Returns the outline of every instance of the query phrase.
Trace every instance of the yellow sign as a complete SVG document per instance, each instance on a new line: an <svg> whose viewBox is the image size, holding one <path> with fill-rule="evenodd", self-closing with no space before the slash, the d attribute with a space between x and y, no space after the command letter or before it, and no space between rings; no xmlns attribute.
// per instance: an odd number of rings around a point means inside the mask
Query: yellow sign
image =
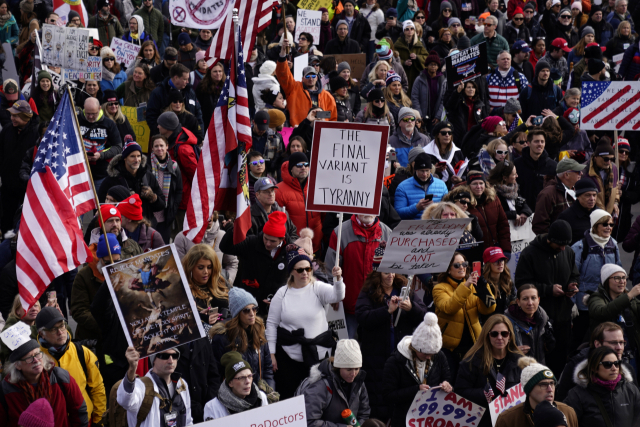
<svg viewBox="0 0 640 427"><path fill-rule="evenodd" d="M148 147L150 136L151 136L149 127L146 121L138 122L137 115L137 107L132 107L125 106L120 108L123 113L128 119L134 131L136 137L136 141L141 147L144 153L148 153Z"/></svg>
<svg viewBox="0 0 640 427"><path fill-rule="evenodd" d="M299 10L300 9L313 10L317 10L322 7L329 9L331 8L331 0L300 0L297 6Z"/></svg>

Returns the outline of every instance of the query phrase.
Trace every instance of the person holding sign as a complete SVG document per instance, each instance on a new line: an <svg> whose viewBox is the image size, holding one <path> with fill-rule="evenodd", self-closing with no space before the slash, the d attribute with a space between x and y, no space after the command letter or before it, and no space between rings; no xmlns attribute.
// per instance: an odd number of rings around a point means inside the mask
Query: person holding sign
<svg viewBox="0 0 640 427"><path fill-rule="evenodd" d="M402 182L396 189L394 200L395 208L402 219L420 219L425 208L433 203L440 202L442 198L448 191L445 183L431 174L432 168L431 157L424 152L417 155L414 165L414 176Z"/></svg>

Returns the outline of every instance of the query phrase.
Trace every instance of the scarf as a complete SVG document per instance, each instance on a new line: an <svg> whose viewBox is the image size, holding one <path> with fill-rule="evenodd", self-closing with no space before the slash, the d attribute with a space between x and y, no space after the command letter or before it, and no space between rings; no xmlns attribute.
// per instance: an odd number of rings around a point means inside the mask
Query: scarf
<svg viewBox="0 0 640 427"><path fill-rule="evenodd" d="M53 346L40 336L38 339L38 341L41 346L42 347L48 350L48 351L55 359L59 361L60 359L68 349L70 341L69 333L67 340L62 346L58 347Z"/></svg>
<svg viewBox="0 0 640 427"><path fill-rule="evenodd" d="M242 412L256 407L260 407L262 402L256 385L254 382L250 393L245 399L240 398L233 393L225 381L223 381L218 391L218 400L228 409L231 414Z"/></svg>
<svg viewBox="0 0 640 427"><path fill-rule="evenodd" d="M592 233L593 232L589 232L589 233L591 237L594 241L597 244L603 249L609 241L610 239L610 237L604 238Z"/></svg>
<svg viewBox="0 0 640 427"><path fill-rule="evenodd" d="M494 186L498 194L510 200L515 200L518 196L518 191L519 187L517 183L513 184L498 184Z"/></svg>
<svg viewBox="0 0 640 427"><path fill-rule="evenodd" d="M535 312L533 318L528 318L526 314L517 304L511 304L508 308L509 314L515 319L523 322L531 326L536 326L536 319Z"/></svg>
<svg viewBox="0 0 640 427"><path fill-rule="evenodd" d="M608 380L606 381L601 379L594 375L592 378L593 383L610 391L616 390L615 389L618 383L621 379L621 374L619 374L617 378L613 380Z"/></svg>
<svg viewBox="0 0 640 427"><path fill-rule="evenodd" d="M52 400L51 399L52 393L52 388L50 383L49 372L43 370L40 376L38 383L35 388L25 380L21 380L15 385L23 391L29 403L31 403L40 398L44 398L48 401Z"/></svg>
<svg viewBox="0 0 640 427"><path fill-rule="evenodd" d="M12 17L11 12L9 12L5 15L0 15L0 27L4 27L7 23Z"/></svg>
<svg viewBox="0 0 640 427"><path fill-rule="evenodd" d="M168 152L165 162L161 163L154 153L151 153L151 160L152 172L162 189L163 194L165 198L165 206L167 206L169 198L168 197L170 188L171 178L171 174L168 168L171 159Z"/></svg>
<svg viewBox="0 0 640 427"><path fill-rule="evenodd" d="M109 81L113 81L115 77L115 73L109 70L103 65L102 68L102 75L103 79Z"/></svg>

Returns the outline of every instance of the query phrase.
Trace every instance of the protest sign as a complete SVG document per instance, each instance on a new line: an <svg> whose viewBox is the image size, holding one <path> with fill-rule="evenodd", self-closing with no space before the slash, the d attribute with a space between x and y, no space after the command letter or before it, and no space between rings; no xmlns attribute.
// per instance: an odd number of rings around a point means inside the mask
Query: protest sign
<svg viewBox="0 0 640 427"><path fill-rule="evenodd" d="M411 406L406 416L406 427L477 427L486 409L458 395L453 392L447 393L438 388L434 390L429 390L419 391L414 398Z"/></svg>
<svg viewBox="0 0 640 427"><path fill-rule="evenodd" d="M64 45L66 37L66 28L62 28L55 25L43 24L42 48L43 52L42 59L42 63L48 65L58 67L63 67L64 51Z"/></svg>
<svg viewBox="0 0 640 427"><path fill-rule="evenodd" d="M342 62L346 62L350 65L351 69L351 77L356 80L360 80L367 65L365 52L359 54L346 54L326 55L325 57L329 56L333 56L336 60L336 64L340 64Z"/></svg>
<svg viewBox="0 0 640 427"><path fill-rule="evenodd" d="M395 227L387 244L383 258L377 271L411 275L429 273L437 273L446 271L453 254L458 247L460 238L471 219L466 218L458 219L404 220Z"/></svg>
<svg viewBox="0 0 640 427"><path fill-rule="evenodd" d="M204 1L193 2L188 0L170 0L169 7L169 11L172 25L182 27L202 29L215 29L219 28L224 20L231 11L232 5L236 2L231 0L214 0L206 2Z"/></svg>
<svg viewBox="0 0 640 427"><path fill-rule="evenodd" d="M134 107L128 107L124 106L126 107L121 107L122 112L128 119L134 131L135 135L135 140L141 147L144 153L148 152L149 141L151 133L147 121L138 121L138 108Z"/></svg>
<svg viewBox="0 0 640 427"><path fill-rule="evenodd" d="M301 33L304 32L311 34L313 38L313 45L318 45L320 38L320 29L322 12L314 10L307 10L298 8L297 12L297 16L294 40L297 42Z"/></svg>
<svg viewBox="0 0 640 427"><path fill-rule="evenodd" d="M204 337L205 333L175 246L171 244L102 268L129 346L135 347L142 358Z"/></svg>
<svg viewBox="0 0 640 427"><path fill-rule="evenodd" d="M299 9L314 10L318 10L322 7L330 9L332 5L331 0L300 0L297 5Z"/></svg>
<svg viewBox="0 0 640 427"><path fill-rule="evenodd" d="M511 244L512 246L511 259L506 263L511 273L512 280L515 280L515 272L519 258L522 252L533 240L536 236L532 229L533 214L531 215L523 225L518 227L513 220L509 221L511 237Z"/></svg>
<svg viewBox="0 0 640 427"><path fill-rule="evenodd" d="M489 408L492 424L495 425L499 415L506 410L519 404L524 402L526 398L526 395L523 390L521 384L517 384L517 385L507 390L506 396L500 396L491 402Z"/></svg>
<svg viewBox="0 0 640 427"><path fill-rule="evenodd" d="M64 73L63 75L65 80L77 80L82 79L100 81L102 80L102 66L101 57L89 56L86 62L87 66L85 71L70 70L65 68L63 69Z"/></svg>
<svg viewBox="0 0 640 427"><path fill-rule="evenodd" d="M298 396L254 409L245 411L221 418L196 424L199 427L226 427L230 426L253 427L307 427L307 419L304 396Z"/></svg>
<svg viewBox="0 0 640 427"><path fill-rule="evenodd" d="M487 50L486 41L478 45L472 46L457 53L449 56L445 58L446 64L447 81L450 89L455 87L465 82L473 79L487 72L488 67L487 58Z"/></svg>
<svg viewBox="0 0 640 427"><path fill-rule="evenodd" d="M640 81L582 81L581 122L580 129L585 130L640 130Z"/></svg>
<svg viewBox="0 0 640 427"><path fill-rule="evenodd" d="M20 84L20 79L17 71L16 66L13 55L6 55L6 58L2 66L2 76L4 80L11 79L15 80L19 87ZM2 46L5 52L12 52L12 46L8 43L3 43Z"/></svg>
<svg viewBox="0 0 640 427"><path fill-rule="evenodd" d="M293 128L291 127L283 127L281 131L280 130L280 134L282 137L285 148L289 145L289 140L293 132Z"/></svg>
<svg viewBox="0 0 640 427"><path fill-rule="evenodd" d="M347 123L315 121L306 207L308 211L337 212L379 215L389 126Z"/></svg>
<svg viewBox="0 0 640 427"><path fill-rule="evenodd" d="M346 323L346 319L344 311L343 303L339 302L338 310L334 310L331 304L326 305L325 308L327 320L329 325L329 329L335 331L340 339L349 339Z"/></svg>
<svg viewBox="0 0 640 427"><path fill-rule="evenodd" d="M615 64L614 69L616 73L619 73L619 69L623 58L624 56L624 52L617 55L612 56L613 62Z"/></svg>
<svg viewBox="0 0 640 427"><path fill-rule="evenodd" d="M42 61L44 65L55 67L59 67L64 69L63 75L65 80L77 80L81 78L95 80L101 80L102 68L102 61L100 57L89 56L88 51L89 42L91 33L89 29L85 29L70 27L66 28L48 24L43 24Z"/></svg>
<svg viewBox="0 0 640 427"><path fill-rule="evenodd" d="M123 64L127 67L134 63L137 56L141 48L141 46L128 42L118 38L114 37L112 40L110 48L112 49L116 57L116 62Z"/></svg>
<svg viewBox="0 0 640 427"><path fill-rule="evenodd" d="M302 81L302 76L304 68L308 66L308 61L309 53L304 54L294 58L294 80L298 81Z"/></svg>

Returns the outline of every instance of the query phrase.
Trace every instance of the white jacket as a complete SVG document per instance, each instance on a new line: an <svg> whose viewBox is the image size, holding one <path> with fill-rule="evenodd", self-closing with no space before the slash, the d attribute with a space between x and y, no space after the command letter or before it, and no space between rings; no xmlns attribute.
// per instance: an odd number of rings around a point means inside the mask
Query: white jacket
<svg viewBox="0 0 640 427"><path fill-rule="evenodd" d="M145 387L143 383L140 379L136 378L133 392L129 394L124 390L124 383L126 379L122 381L117 390L117 403L123 407L127 412L127 422L129 426L134 426L138 423L136 417L144 398L145 392ZM156 427L162 425L160 414L159 398L155 397L149 414L139 427ZM183 389L180 393L186 408L186 426L193 425L193 420L191 414L191 407L189 389L185 379L180 380L185 383ZM157 384L152 379L155 393L160 393ZM145 376L151 378L151 370ZM179 389L181 384L179 383L175 389Z"/></svg>
<svg viewBox="0 0 640 427"><path fill-rule="evenodd" d="M212 420L222 418L230 415L228 410L216 397L208 402L206 404L204 408L204 421ZM262 406L268 406L268 401L265 392L259 391L261 398L262 402Z"/></svg>
<svg viewBox="0 0 640 427"><path fill-rule="evenodd" d="M258 77L252 78L254 85L252 91L254 99L256 112L257 111L265 108L265 103L261 98L261 94L262 90L267 89L271 89L280 92L280 86L275 76L271 76L263 74L259 74Z"/></svg>

